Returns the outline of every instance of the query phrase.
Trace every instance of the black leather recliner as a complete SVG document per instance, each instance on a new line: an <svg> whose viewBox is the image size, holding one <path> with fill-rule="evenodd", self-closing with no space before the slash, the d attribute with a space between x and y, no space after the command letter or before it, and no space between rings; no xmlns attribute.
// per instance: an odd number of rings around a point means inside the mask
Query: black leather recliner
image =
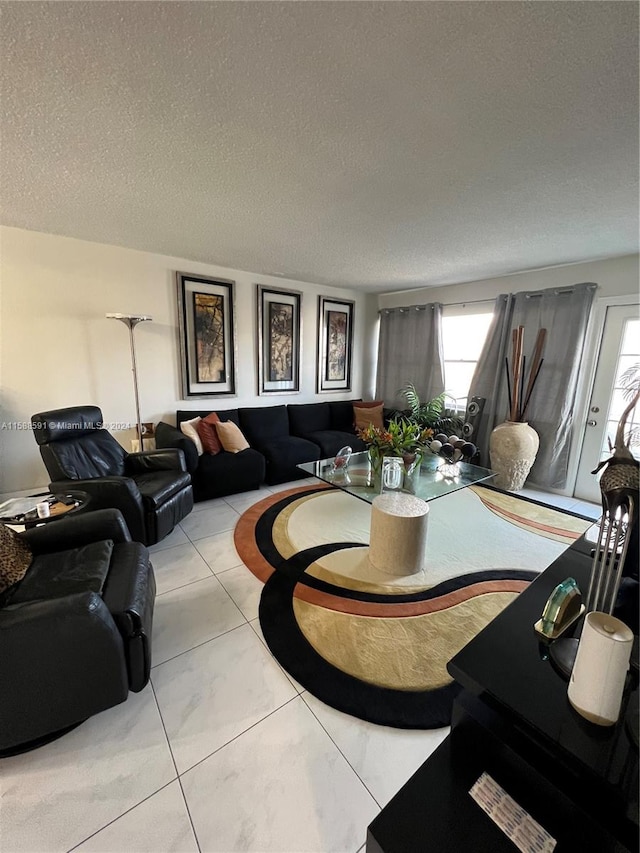
<svg viewBox="0 0 640 853"><path fill-rule="evenodd" d="M130 691L139 692L148 682L151 663L151 634L156 583L146 546L132 541L121 513L116 510L102 510L55 521L19 534L33 551L33 560L23 580L2 594L0 613L0 752L19 751L51 738L95 714L124 701Z"/></svg>
<svg viewBox="0 0 640 853"><path fill-rule="evenodd" d="M34 414L32 418L34 434L51 480L49 487L52 492L63 493L71 489L79 489L89 493L91 509L116 508L122 512L133 539L148 545L161 541L193 507L193 494L190 476L187 472L183 452L173 449L167 449L128 454L103 426L102 411L96 406L78 406Z"/></svg>

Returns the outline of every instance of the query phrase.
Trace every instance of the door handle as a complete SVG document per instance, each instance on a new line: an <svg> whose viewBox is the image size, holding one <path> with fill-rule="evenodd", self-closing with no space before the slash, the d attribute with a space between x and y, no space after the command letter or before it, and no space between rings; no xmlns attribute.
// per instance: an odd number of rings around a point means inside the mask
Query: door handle
<svg viewBox="0 0 640 853"><path fill-rule="evenodd" d="M592 427L597 425L597 421L594 419L590 419L587 421L587 425L591 427Z"/></svg>

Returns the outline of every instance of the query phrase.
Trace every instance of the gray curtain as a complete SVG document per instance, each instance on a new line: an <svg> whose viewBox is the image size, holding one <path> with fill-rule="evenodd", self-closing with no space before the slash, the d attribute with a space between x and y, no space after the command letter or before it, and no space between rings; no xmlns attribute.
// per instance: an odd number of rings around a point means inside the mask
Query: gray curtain
<svg viewBox="0 0 640 853"><path fill-rule="evenodd" d="M538 329L547 328L547 336L543 354L544 361L524 419L538 432L541 441L538 454L527 481L545 488L560 489L565 487L574 418L574 404L588 321L597 285L586 283L566 288L527 292L498 297L492 324L471 384L470 395L485 397L487 401L476 437L482 456L482 464L489 464L488 446L490 433L494 426L508 418L508 396L506 382L505 357L511 355L511 332L520 325L525 327L524 353L526 361L530 365Z"/></svg>
<svg viewBox="0 0 640 853"><path fill-rule="evenodd" d="M468 400L473 396L478 396L486 400L482 415L477 420L474 434L471 439L477 446L480 453L480 461L482 465L489 467L489 436L494 426L505 419L503 409L498 410L501 386L505 381L504 364L507 344L510 340L511 320L513 296L508 294L501 294L496 300L492 321L470 385Z"/></svg>
<svg viewBox="0 0 640 853"><path fill-rule="evenodd" d="M442 332L442 306L439 302L425 305L381 310L376 389L376 399L383 399L386 407L406 409L406 400L398 393L409 381L415 385L422 401L426 402L444 391Z"/></svg>

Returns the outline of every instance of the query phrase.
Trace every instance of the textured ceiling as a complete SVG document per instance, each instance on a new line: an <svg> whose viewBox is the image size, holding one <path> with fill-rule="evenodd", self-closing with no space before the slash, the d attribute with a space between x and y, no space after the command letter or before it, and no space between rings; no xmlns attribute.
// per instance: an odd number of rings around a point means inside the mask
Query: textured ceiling
<svg viewBox="0 0 640 853"><path fill-rule="evenodd" d="M476 279L544 266L632 253L638 249L638 4L629 2L1 2L2 143L0 197L4 224L320 283L382 291Z"/></svg>

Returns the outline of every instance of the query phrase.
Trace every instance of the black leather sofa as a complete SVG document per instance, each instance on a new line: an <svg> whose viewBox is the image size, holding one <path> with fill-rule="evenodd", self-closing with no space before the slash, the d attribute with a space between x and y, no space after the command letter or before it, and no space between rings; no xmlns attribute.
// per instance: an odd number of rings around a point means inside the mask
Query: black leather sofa
<svg viewBox="0 0 640 853"><path fill-rule="evenodd" d="M3 593L0 604L0 752L6 754L36 745L97 713L126 700L129 691L140 692L148 682L151 663L151 635L156 582L146 546L132 540L121 512L114 510L101 510L39 526L21 534L35 556L23 580Z"/></svg>
<svg viewBox="0 0 640 853"><path fill-rule="evenodd" d="M206 417L212 410L177 410L177 428L162 421L156 428L156 447L181 449L192 477L195 501L199 501L258 488L263 482L272 485L306 477L295 465L332 456L345 445L350 445L354 451L365 449L364 443L356 436L353 425L353 400L264 407L246 407L229 410L215 410L221 421L232 420L242 431L252 447L235 454L223 452L198 456L194 443L179 430L180 424L197 416Z"/></svg>
<svg viewBox="0 0 640 853"><path fill-rule="evenodd" d="M265 460L265 482L271 485L295 480L307 476L296 467L300 463L314 461L320 459L320 450L318 445L306 439L291 434L286 405L268 407L244 408L239 410L241 428L249 444L261 453Z"/></svg>
<svg viewBox="0 0 640 853"><path fill-rule="evenodd" d="M288 405L287 409L291 436L299 437L317 444L320 450L320 458L324 459L335 456L344 446L350 446L354 452L367 449L365 443L355 435L354 429L353 400L321 403Z"/></svg>
<svg viewBox="0 0 640 853"><path fill-rule="evenodd" d="M133 539L150 546L164 538L193 508L193 491L183 454L173 449L127 453L108 431L103 428L102 410L94 406L78 406L38 413L32 416L34 434L51 480L49 488L54 494L79 489L88 493L91 500L91 509L116 508L122 512Z"/></svg>
<svg viewBox="0 0 640 853"><path fill-rule="evenodd" d="M265 460L263 455L252 447L234 454L223 451L215 455L204 453L199 457L194 443L180 431L179 424L199 416L205 418L212 410L208 409L200 411L177 411L177 428L162 421L155 427L156 447L178 449L183 452L187 469L191 476L195 501L203 501L241 492L258 489L265 479ZM240 427L240 423L237 409L216 411L221 421L231 421Z"/></svg>

